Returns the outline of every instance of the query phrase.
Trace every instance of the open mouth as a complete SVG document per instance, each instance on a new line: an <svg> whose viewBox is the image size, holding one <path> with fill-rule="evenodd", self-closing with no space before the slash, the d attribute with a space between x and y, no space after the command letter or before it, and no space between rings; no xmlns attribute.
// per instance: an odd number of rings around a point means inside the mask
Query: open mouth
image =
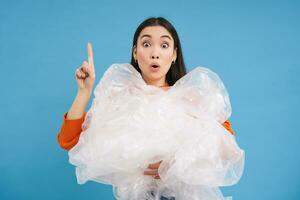
<svg viewBox="0 0 300 200"><path fill-rule="evenodd" d="M150 68L151 71L154 72L158 72L160 68L160 65L157 63L151 63Z"/></svg>

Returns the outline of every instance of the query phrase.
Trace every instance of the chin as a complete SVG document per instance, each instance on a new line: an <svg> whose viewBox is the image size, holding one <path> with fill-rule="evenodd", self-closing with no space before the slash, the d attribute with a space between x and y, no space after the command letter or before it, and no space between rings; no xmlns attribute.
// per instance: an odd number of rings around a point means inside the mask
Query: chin
<svg viewBox="0 0 300 200"><path fill-rule="evenodd" d="M166 75L162 73L151 73L150 71L149 76L149 78L160 79L164 77Z"/></svg>

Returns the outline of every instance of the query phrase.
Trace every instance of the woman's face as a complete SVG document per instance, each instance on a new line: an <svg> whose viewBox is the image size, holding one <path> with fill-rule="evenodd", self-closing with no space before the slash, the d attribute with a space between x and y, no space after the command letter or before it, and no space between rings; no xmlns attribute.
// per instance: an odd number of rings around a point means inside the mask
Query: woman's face
<svg viewBox="0 0 300 200"><path fill-rule="evenodd" d="M147 84L158 86L162 86L166 85L166 75L170 68L173 60L174 62L178 56L175 48L174 50L174 41L170 33L164 27L160 26L150 26L143 29L140 34L137 40L137 44L133 51L133 56L135 60L137 60L139 67L141 70L143 78Z"/></svg>

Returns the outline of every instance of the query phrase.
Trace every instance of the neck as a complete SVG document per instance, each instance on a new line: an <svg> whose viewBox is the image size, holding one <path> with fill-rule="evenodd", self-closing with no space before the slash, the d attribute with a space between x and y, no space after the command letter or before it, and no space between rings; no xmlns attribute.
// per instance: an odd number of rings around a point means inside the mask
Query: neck
<svg viewBox="0 0 300 200"><path fill-rule="evenodd" d="M168 83L166 82L166 78L164 77L160 79L156 80L150 80L145 77L143 77L143 78L148 85L152 85L158 87L168 87Z"/></svg>

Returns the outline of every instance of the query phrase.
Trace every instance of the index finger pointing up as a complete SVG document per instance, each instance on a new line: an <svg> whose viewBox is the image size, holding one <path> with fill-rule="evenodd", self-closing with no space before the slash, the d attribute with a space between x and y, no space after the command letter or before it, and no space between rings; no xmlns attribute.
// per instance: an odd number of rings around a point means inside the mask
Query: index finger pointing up
<svg viewBox="0 0 300 200"><path fill-rule="evenodd" d="M92 47L91 43L89 42L87 46L88 52L88 62L91 67L94 68L93 54Z"/></svg>

